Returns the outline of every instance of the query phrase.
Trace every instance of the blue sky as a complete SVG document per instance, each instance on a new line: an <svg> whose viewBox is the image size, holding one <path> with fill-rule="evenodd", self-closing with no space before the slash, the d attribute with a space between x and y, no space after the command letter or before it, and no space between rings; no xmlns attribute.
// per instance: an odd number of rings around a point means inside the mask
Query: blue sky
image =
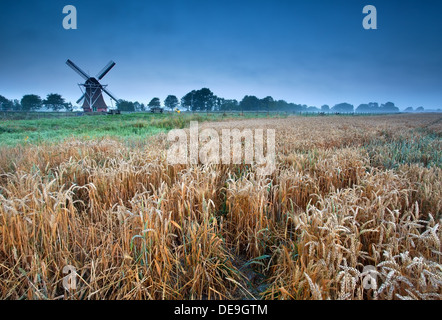
<svg viewBox="0 0 442 320"><path fill-rule="evenodd" d="M17 1L1 0L0 8L0 94L12 99L30 93L45 95L52 92L60 93L69 101L74 102L82 95L77 85L82 79L65 64L66 59L70 59L93 76L112 59L118 64L102 81L119 98L147 103L153 96L164 100L169 93L180 97L192 90L207 87L220 97L242 99L244 95L255 95L261 98L268 95L291 102L317 106L347 102L357 105L373 101L380 102L393 101L401 108L409 107L442 108L442 1L434 0L376 0L292 1L274 0L171 0L81 1L73 0ZM78 12L78 30L66 30L62 28L63 8L67 4L75 5ZM378 12L378 30L366 30L362 28L363 8L367 4L375 5Z"/></svg>

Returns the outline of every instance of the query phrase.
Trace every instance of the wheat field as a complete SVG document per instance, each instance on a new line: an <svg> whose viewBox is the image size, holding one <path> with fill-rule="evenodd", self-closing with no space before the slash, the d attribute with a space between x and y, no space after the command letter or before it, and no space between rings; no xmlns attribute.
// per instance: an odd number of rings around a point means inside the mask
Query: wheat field
<svg viewBox="0 0 442 320"><path fill-rule="evenodd" d="M142 143L127 143L122 139L106 137L90 139L70 138L60 142L0 147L0 299L339 299L361 300L384 299L442 299L442 293L442 214L442 118L436 114L355 117L289 117L282 119L253 119L202 123L202 128L272 128L276 130L277 167L271 176L257 176L255 165L168 165L166 155L168 143L166 134L160 133ZM68 292L63 288L63 267L73 265L79 274L77 288ZM363 287L364 269L367 265L376 268L376 287L367 289Z"/></svg>

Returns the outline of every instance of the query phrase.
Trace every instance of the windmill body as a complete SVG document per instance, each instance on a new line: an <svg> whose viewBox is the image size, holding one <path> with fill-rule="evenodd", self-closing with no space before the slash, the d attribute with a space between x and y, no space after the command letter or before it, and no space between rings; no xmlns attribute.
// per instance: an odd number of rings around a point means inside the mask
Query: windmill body
<svg viewBox="0 0 442 320"><path fill-rule="evenodd" d="M112 61L101 70L96 77L91 77L76 65L70 60L67 60L66 64L79 74L86 82L78 85L83 93L82 97L77 101L77 104L83 101L83 108L84 112L106 112L108 108L104 100L102 92L104 92L112 99L117 102L118 100L107 89L107 85L102 85L99 81L115 66L115 62Z"/></svg>

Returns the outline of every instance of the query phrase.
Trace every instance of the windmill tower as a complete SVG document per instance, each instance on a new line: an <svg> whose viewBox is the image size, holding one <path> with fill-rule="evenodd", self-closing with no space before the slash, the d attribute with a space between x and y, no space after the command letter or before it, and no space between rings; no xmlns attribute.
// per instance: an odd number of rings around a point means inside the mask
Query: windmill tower
<svg viewBox="0 0 442 320"><path fill-rule="evenodd" d="M99 81L103 79L106 74L115 66L115 62L111 61L98 73L96 77L91 77L77 66L69 59L65 62L69 66L81 76L86 82L83 84L78 84L83 94L81 98L75 103L79 104L83 99L83 108L84 112L106 112L108 107L105 102L103 98L102 92L104 92L112 99L116 102L118 101L107 89L107 85L101 85Z"/></svg>

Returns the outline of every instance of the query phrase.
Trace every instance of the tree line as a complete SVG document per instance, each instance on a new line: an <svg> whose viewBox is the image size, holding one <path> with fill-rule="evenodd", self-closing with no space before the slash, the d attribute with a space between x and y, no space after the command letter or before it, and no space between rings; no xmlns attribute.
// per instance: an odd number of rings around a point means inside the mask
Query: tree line
<svg viewBox="0 0 442 320"><path fill-rule="evenodd" d="M33 94L28 94L23 96L21 100L10 100L1 95L0 96L0 111L40 111L43 109L55 111L59 111L64 110L68 112L73 111L73 106L71 102L66 102L64 98L59 94L51 93L44 99L37 95Z"/></svg>
<svg viewBox="0 0 442 320"><path fill-rule="evenodd" d="M388 102L384 104L373 102L366 104L362 104L355 108L352 104L346 103L340 103L333 106L324 105L319 108L314 106L310 106L292 103L282 100L277 100L270 96L261 99L252 95L247 95L240 101L233 99L227 99L216 96L209 88L203 88L199 90L193 90L185 95L180 100L174 95L169 95L165 100L163 106L173 112L178 106L188 111L198 112L225 111L278 111L297 112L350 113L354 112L363 113L393 113L400 112L399 108L392 102ZM146 106L137 102L132 102L124 100L120 100L116 107L123 111L144 111L148 108L161 107L161 101L158 97L154 97Z"/></svg>
<svg viewBox="0 0 442 320"><path fill-rule="evenodd" d="M261 99L252 95L247 95L240 101L233 99L227 99L216 96L209 88L203 88L199 90L193 90L179 99L174 95L169 95L163 102L157 97L153 98L149 103L145 104L137 101L119 100L116 105L119 110L124 111L148 111L153 108L163 107L172 111L181 108L188 111L199 112L224 111L271 111L294 112L339 113L395 113L400 112L399 108L392 102L387 102L383 104L372 102L365 104L361 104L357 107L348 103L340 103L333 106L325 105L319 107L290 103L284 100L277 100L270 96ZM21 100L10 100L0 95L0 111L38 111L43 109L55 111L73 111L73 105L65 100L60 94L51 93L44 99L34 94L24 95ZM420 107L415 110L410 107L403 112L425 112L424 108Z"/></svg>

